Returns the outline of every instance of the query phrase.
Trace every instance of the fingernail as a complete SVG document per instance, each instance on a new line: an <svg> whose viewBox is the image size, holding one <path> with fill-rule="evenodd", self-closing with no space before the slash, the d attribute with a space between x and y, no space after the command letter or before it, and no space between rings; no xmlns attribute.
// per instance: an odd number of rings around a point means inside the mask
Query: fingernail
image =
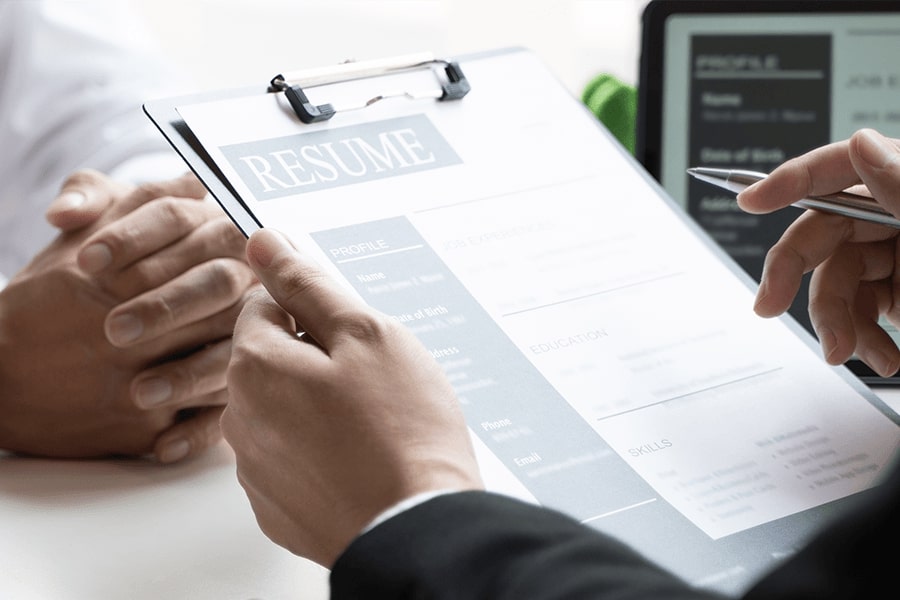
<svg viewBox="0 0 900 600"><path fill-rule="evenodd" d="M137 384L135 392L136 396L135 401L138 407L146 409L154 408L169 399L172 395L173 389L171 384L168 380L158 377L153 377L141 381Z"/></svg>
<svg viewBox="0 0 900 600"><path fill-rule="evenodd" d="M83 193L75 191L69 191L61 194L54 200L50 208L55 211L63 211L78 208L86 202L86 197Z"/></svg>
<svg viewBox="0 0 900 600"><path fill-rule="evenodd" d="M754 191L760 182L758 181L751 184L743 190L739 191L735 198L739 205L744 197L748 194L753 195Z"/></svg>
<svg viewBox="0 0 900 600"><path fill-rule="evenodd" d="M108 322L107 331L107 337L112 344L119 346L124 345L139 338L143 332L143 326L141 320L131 314L125 313L114 317Z"/></svg>
<svg viewBox="0 0 900 600"><path fill-rule="evenodd" d="M170 442L163 446L158 455L158 459L163 463L171 463L176 462L186 457L190 451L190 445L188 441L183 439L179 439L174 441Z"/></svg>
<svg viewBox="0 0 900 600"><path fill-rule="evenodd" d="M819 328L813 327L820 342L824 358L829 359L837 347L837 342L836 337L831 329L826 327Z"/></svg>
<svg viewBox="0 0 900 600"><path fill-rule="evenodd" d="M762 181L757 181L752 183L738 193L736 197L738 198L749 193L751 194L754 193L757 188L761 185Z"/></svg>
<svg viewBox="0 0 900 600"><path fill-rule="evenodd" d="M112 261L112 255L109 247L102 243L96 243L88 246L81 251L78 256L78 262L80 267L85 271L89 273L96 273L107 267Z"/></svg>
<svg viewBox="0 0 900 600"><path fill-rule="evenodd" d="M874 167L881 169L887 167L893 162L897 161L900 156L900 150L881 135L870 129L864 129L859 132L860 143L858 147L861 158Z"/></svg>
<svg viewBox="0 0 900 600"><path fill-rule="evenodd" d="M754 301L753 308L754 312L762 316L769 316L766 311L763 310L763 306L768 294L768 290L766 285L763 281L758 287L756 296Z"/></svg>
<svg viewBox="0 0 900 600"><path fill-rule="evenodd" d="M864 360L876 373L883 377L889 377L897 373L898 369L897 359L888 354L878 350L873 350L866 353Z"/></svg>

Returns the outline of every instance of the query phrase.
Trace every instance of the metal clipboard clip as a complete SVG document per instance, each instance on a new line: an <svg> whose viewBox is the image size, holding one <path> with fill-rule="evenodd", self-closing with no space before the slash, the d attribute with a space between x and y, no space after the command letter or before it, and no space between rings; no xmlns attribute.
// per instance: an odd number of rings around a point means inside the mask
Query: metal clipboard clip
<svg viewBox="0 0 900 600"><path fill-rule="evenodd" d="M431 69L439 85L439 89L413 92L407 90L376 95L358 106L342 107L342 111L363 108L383 99L395 97L405 97L413 99L432 98L441 101L462 99L470 90L470 86L457 62L437 59L428 52L391 58L365 61L348 61L334 66L276 75L270 82L267 92L283 92L294 111L302 122L307 124L331 119L337 111L332 104L315 104L309 101L305 92L305 88L416 70Z"/></svg>

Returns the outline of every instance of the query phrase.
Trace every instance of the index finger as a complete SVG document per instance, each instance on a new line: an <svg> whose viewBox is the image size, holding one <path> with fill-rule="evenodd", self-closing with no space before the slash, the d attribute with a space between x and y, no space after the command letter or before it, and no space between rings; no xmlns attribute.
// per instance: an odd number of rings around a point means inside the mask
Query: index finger
<svg viewBox="0 0 900 600"><path fill-rule="evenodd" d="M763 180L749 187L738 194L737 198L739 207L749 213L766 213L786 207L797 201L810 196L819 196L837 192L860 183L860 178L849 157L849 141L845 140L821 147L787 161L775 169Z"/></svg>
<svg viewBox="0 0 900 600"><path fill-rule="evenodd" d="M142 204L130 212L100 228L83 241L77 255L78 264L85 272L96 275L103 271L113 269L119 270L162 250L177 241L189 236L202 225L223 216L221 209L213 203L187 197L162 196ZM233 243L225 245L231 255L240 251L243 239L236 230L227 239ZM209 236L199 236L197 241L202 241ZM229 231L230 223L226 223L225 231ZM190 255L184 258L194 259Z"/></svg>
<svg viewBox="0 0 900 600"><path fill-rule="evenodd" d="M849 157L867 188L879 203L895 215L900 214L900 145L898 141L886 137L871 129L861 129L850 138Z"/></svg>
<svg viewBox="0 0 900 600"><path fill-rule="evenodd" d="M897 231L889 227L813 210L809 210L797 218L785 231L780 238L767 252L757 295L756 312L762 316L775 316L787 310L799 290L802 276L816 268L839 250L845 242L871 242L885 240L895 236Z"/></svg>
<svg viewBox="0 0 900 600"><path fill-rule="evenodd" d="M207 190L192 172L187 172L180 176L171 179L141 183L119 201L114 208L116 217L127 214L149 202L164 197L173 197L199 199L206 198Z"/></svg>
<svg viewBox="0 0 900 600"><path fill-rule="evenodd" d="M349 315L365 312L369 307L342 287L313 261L297 252L282 234L271 230L262 229L253 233L247 243L247 259L260 281L279 305L296 320L300 328L318 342L328 352L341 332L334 324Z"/></svg>

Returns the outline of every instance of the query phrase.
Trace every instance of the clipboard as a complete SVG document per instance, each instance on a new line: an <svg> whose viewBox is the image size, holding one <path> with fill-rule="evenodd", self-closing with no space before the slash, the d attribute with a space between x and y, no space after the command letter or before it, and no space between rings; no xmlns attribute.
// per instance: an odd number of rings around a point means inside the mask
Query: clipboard
<svg viewBox="0 0 900 600"><path fill-rule="evenodd" d="M545 505L619 538L694 585L737 594L788 555L823 522L876 482L900 446L900 418L849 370L824 364L814 339L791 317L763 320L751 313L755 283L663 190L645 170L529 50L509 47L438 62L438 78L408 63L397 71L312 86L299 84L305 98L295 97L311 119L306 124L283 93L286 77L257 87L149 102L144 109L246 235L262 226L276 227L375 308L409 327L443 368L457 393L490 488ZM835 473L798 474L792 463L827 450ZM385 92L406 81L431 82L430 93ZM464 72L467 92L442 102L442 82L459 85ZM346 97L381 98L359 110L340 111ZM829 477L849 465L858 477Z"/></svg>
<svg viewBox="0 0 900 600"><path fill-rule="evenodd" d="M419 53L409 55L364 61L349 61L335 65L278 74L271 78L264 92L283 94L302 123L313 123L328 120L340 110L355 110L385 100L399 96L411 98L432 98L438 101L460 100L469 92L470 86L457 61L436 59L431 53ZM263 88L247 87L238 89L220 90L186 96L148 101L143 107L145 113L218 202L244 235L248 236L262 225L240 197L238 193L179 114L177 107L184 104L199 103L258 94ZM337 108L330 104L315 105L309 101L304 89L326 84L357 79L376 78L382 75L430 68L435 74L435 85L432 89L412 91L382 91L370 97L364 105L347 108Z"/></svg>

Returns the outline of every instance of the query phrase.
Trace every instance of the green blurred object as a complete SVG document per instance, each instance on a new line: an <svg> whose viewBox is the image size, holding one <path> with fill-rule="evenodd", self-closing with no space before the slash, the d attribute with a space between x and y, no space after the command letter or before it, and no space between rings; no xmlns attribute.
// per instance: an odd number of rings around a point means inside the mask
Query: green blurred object
<svg viewBox="0 0 900 600"><path fill-rule="evenodd" d="M637 104L637 89L608 74L600 74L590 81L582 93L582 101L627 150L633 155L635 150L635 135Z"/></svg>

